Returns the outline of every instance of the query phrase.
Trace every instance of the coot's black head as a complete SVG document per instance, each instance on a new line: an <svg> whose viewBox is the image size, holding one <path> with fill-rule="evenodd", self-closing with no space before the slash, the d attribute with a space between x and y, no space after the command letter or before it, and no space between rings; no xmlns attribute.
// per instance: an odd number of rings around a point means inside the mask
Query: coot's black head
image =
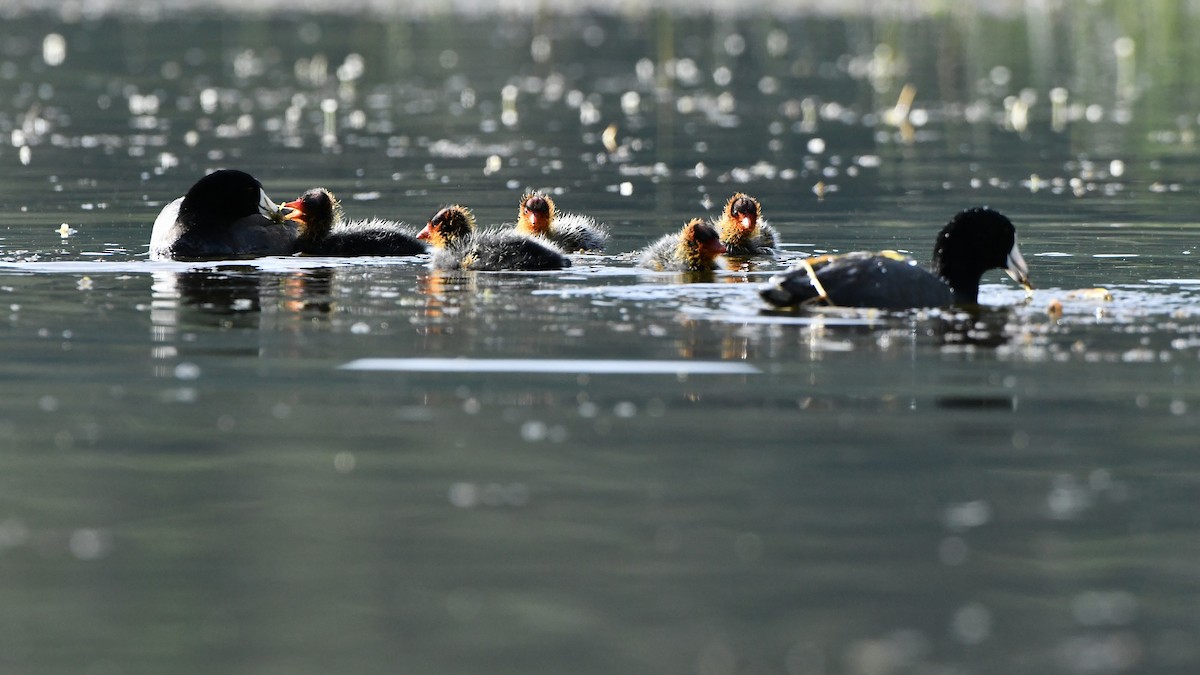
<svg viewBox="0 0 1200 675"><path fill-rule="evenodd" d="M531 233L545 232L549 229L554 216L554 202L549 196L538 193L530 193L522 196L518 225L518 229Z"/></svg>
<svg viewBox="0 0 1200 675"><path fill-rule="evenodd" d="M959 212L939 233L935 245L932 264L933 272L946 281L954 291L957 303L976 303L980 279L985 272L992 269L1004 269L1013 279L1027 288L1031 288L1026 264L1017 245L1015 228L1008 218L996 211L986 207L976 207Z"/></svg>
<svg viewBox="0 0 1200 675"><path fill-rule="evenodd" d="M324 188L314 188L307 191L294 201L285 203L281 206L291 210L285 214L283 218L295 221L303 227L305 233L326 233L330 231L340 209L340 205L331 192Z"/></svg>
<svg viewBox="0 0 1200 675"><path fill-rule="evenodd" d="M427 224L418 234L417 238L428 240L434 247L441 248L451 245L469 236L474 229L475 223L474 217L470 210L462 206L455 205L441 209L431 217Z"/></svg>
<svg viewBox="0 0 1200 675"><path fill-rule="evenodd" d="M728 201L725 210L725 217L734 221L745 231L754 230L761 218L761 205L756 199L742 193L737 193Z"/></svg>
<svg viewBox="0 0 1200 675"><path fill-rule="evenodd" d="M225 169L213 172L197 181L186 194L180 205L178 219L185 227L224 228L243 218L257 214L273 219L278 217L280 209L267 196L260 182L249 174L238 170Z"/></svg>

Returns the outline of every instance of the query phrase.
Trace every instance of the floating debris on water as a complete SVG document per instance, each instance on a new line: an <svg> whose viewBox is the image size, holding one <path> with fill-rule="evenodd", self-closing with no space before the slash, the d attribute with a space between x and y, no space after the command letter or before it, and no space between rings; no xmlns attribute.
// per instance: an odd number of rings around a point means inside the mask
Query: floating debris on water
<svg viewBox="0 0 1200 675"><path fill-rule="evenodd" d="M1113 302L1113 295L1108 289L1101 287L1073 290L1066 294L1067 300L1082 300L1108 302Z"/></svg>

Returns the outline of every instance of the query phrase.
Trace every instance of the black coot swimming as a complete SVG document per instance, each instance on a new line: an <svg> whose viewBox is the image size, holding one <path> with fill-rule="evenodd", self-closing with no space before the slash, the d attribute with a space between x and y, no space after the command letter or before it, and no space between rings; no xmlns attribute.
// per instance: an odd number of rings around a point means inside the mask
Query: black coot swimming
<svg viewBox="0 0 1200 675"><path fill-rule="evenodd" d="M270 200L259 181L249 174L238 170L224 169L209 174L197 181L184 196L167 204L155 220L150 241L150 258L157 260L207 260L292 254L297 236L296 225L284 221L281 209Z"/></svg>
<svg viewBox="0 0 1200 675"><path fill-rule="evenodd" d="M937 235L930 271L895 252L859 253L821 256L803 260L790 270L774 277L760 290L760 296L770 304L780 307L823 305L866 308L901 309L977 304L979 284L983 274L990 269L1003 269L1017 282L1031 290L1027 267L1017 244L1015 228L1009 219L995 210L982 207L960 211Z"/></svg>

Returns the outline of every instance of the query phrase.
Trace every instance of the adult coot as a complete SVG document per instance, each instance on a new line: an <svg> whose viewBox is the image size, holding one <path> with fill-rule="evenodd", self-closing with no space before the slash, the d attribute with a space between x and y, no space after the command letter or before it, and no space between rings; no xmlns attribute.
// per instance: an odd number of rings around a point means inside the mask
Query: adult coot
<svg viewBox="0 0 1200 675"><path fill-rule="evenodd" d="M990 208L971 208L958 213L937 235L930 271L923 269L913 261L893 251L821 256L802 260L790 270L774 277L760 290L760 296L772 305L784 307L824 304L849 307L897 309L977 304L980 279L987 270L999 268L1027 289L1031 289L1026 264L1017 245L1015 228L1008 218Z"/></svg>
<svg viewBox="0 0 1200 675"><path fill-rule="evenodd" d="M284 221L280 208L270 200L259 181L249 174L238 170L226 169L208 174L195 183L184 196L167 204L156 218L150 240L150 258L158 260L201 260L256 257L270 255L291 255L298 232L295 225Z"/></svg>

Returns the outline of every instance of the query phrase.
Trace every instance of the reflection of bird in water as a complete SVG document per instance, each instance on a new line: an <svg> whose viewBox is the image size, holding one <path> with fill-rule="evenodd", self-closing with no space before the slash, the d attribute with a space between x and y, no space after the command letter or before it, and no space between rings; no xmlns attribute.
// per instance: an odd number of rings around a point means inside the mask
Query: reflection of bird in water
<svg viewBox="0 0 1200 675"><path fill-rule="evenodd" d="M417 237L428 240L433 248L432 268L447 270L455 269L493 271L512 270L555 270L571 266L570 260L554 246L510 230L491 229L480 231L476 230L474 216L463 206L450 206L437 211Z"/></svg>
<svg viewBox="0 0 1200 675"><path fill-rule="evenodd" d="M944 313L934 318L930 334L938 337L943 346L957 346L992 349L1012 342L1015 336L1009 329L1013 311L1007 307L993 307L975 306L965 308L962 312Z"/></svg>
<svg viewBox="0 0 1200 675"><path fill-rule="evenodd" d="M197 181L184 196L169 203L161 210L154 223L149 246L151 260L212 260L292 254L297 233L295 226L283 221L280 208L270 200L259 181L245 172L227 169L213 172Z"/></svg>
<svg viewBox="0 0 1200 675"><path fill-rule="evenodd" d="M677 334L673 337L679 357L685 359L714 359L724 361L743 361L759 355L761 341L754 340L741 324L733 323L720 324L709 320L697 320L681 314L674 321L678 328Z"/></svg>
<svg viewBox="0 0 1200 675"><path fill-rule="evenodd" d="M456 270L444 270L435 269L417 277L417 288L424 297L424 309L420 313L420 318L414 322L417 333L428 335L439 335L453 332L453 326L457 321L461 312L464 297L473 297L475 286L475 276Z"/></svg>
<svg viewBox="0 0 1200 675"><path fill-rule="evenodd" d="M270 274L251 267L221 266L213 269L178 272L161 271L155 273L153 285L152 323L162 326L173 326L185 323L220 326L224 328L239 327L258 328L265 301L278 297L279 307L290 312L307 312L328 313L332 308L333 270L318 269L282 274Z"/></svg>
<svg viewBox="0 0 1200 675"><path fill-rule="evenodd" d="M582 215L557 212L553 198L540 193L529 193L522 197L519 208L519 216L515 230L522 234L540 237L549 241L561 250L571 252L581 251L590 252L599 252L604 250L608 235L607 231L591 218Z"/></svg>
<svg viewBox="0 0 1200 675"><path fill-rule="evenodd" d="M718 233L713 227L696 218L687 223L678 233L664 235L640 252L639 265L652 270L687 272L712 271L718 267L717 258L727 250L720 241Z"/></svg>
<svg viewBox="0 0 1200 675"><path fill-rule="evenodd" d="M930 272L895 251L821 256L802 260L790 270L774 277L760 291L761 298L778 307L820 305L898 309L977 304L979 284L983 273L998 267L1027 289L1031 289L1026 265L1017 245L1015 228L1008 218L989 208L971 208L958 213L937 235Z"/></svg>
<svg viewBox="0 0 1200 675"><path fill-rule="evenodd" d="M399 223L380 219L345 221L341 204L328 189L314 188L306 192L297 199L282 206L292 210L283 217L299 224L299 233L296 243L297 252L310 255L333 256L400 256L426 253L426 246L416 238L415 233Z"/></svg>
<svg viewBox="0 0 1200 675"><path fill-rule="evenodd" d="M726 247L728 255L746 257L758 255L774 255L775 251L780 245L780 239L776 230L763 218L758 200L742 193L736 193L726 202L721 218L714 223L719 232L721 243Z"/></svg>
<svg viewBox="0 0 1200 675"><path fill-rule="evenodd" d="M287 310L294 313L304 313L329 314L333 309L333 270L325 268L287 274L283 280L283 295L282 306Z"/></svg>
<svg viewBox="0 0 1200 675"><path fill-rule="evenodd" d="M152 347L151 352L156 377L188 378L189 367L179 358L191 350L210 352L214 346L193 340L197 329L244 330L248 335L257 333L262 319L260 276L254 268L230 266L217 269L180 272L160 271L153 272L151 309L150 314ZM260 346L256 340L251 344L237 342L226 344L220 350L222 354L252 358L259 356Z"/></svg>

